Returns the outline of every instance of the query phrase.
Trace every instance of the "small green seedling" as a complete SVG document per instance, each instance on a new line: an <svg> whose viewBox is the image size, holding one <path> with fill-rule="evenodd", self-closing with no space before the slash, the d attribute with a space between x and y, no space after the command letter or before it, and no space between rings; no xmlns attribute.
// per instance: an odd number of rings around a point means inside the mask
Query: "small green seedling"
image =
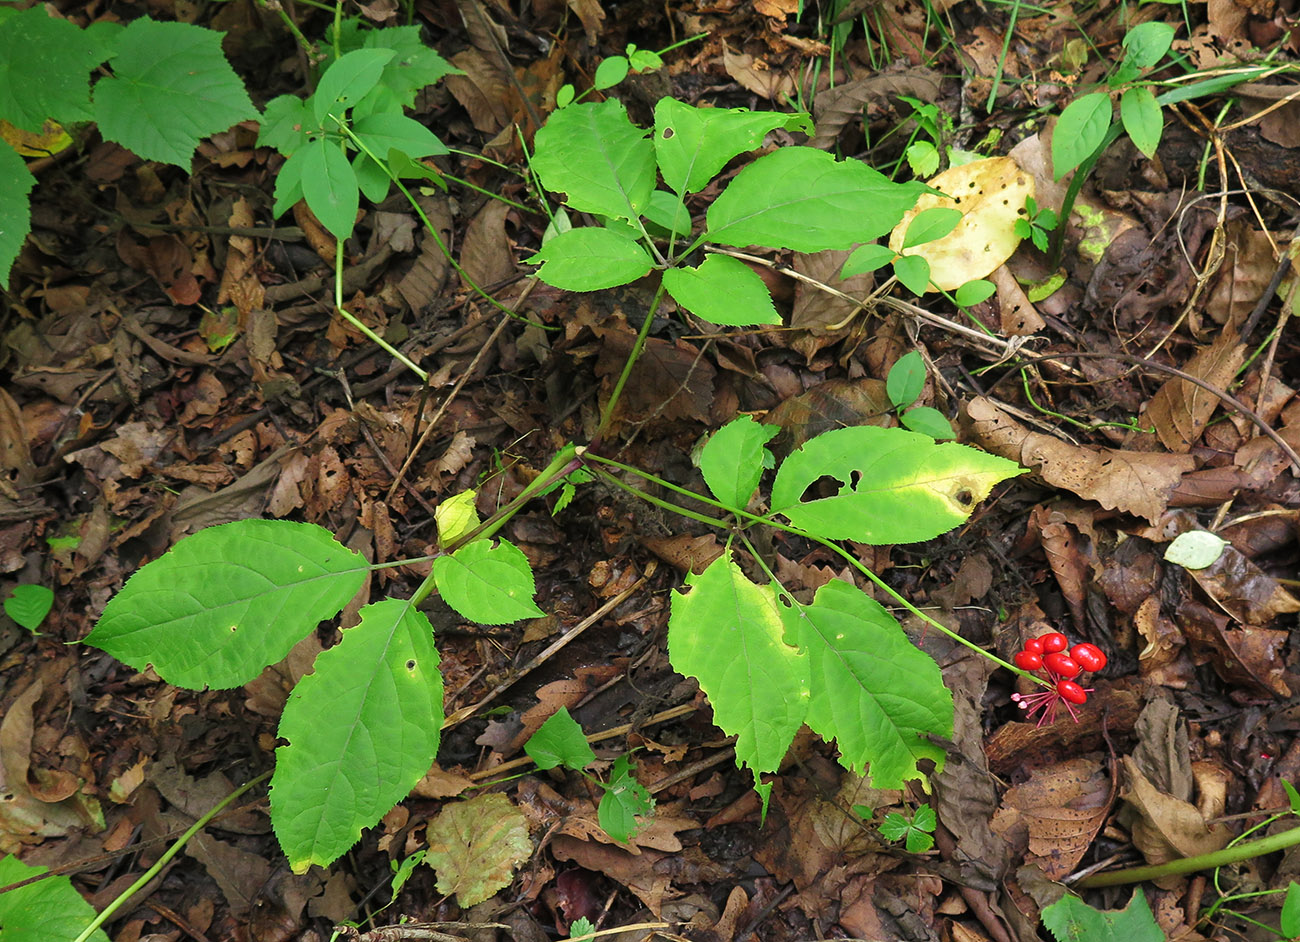
<svg viewBox="0 0 1300 942"><path fill-rule="evenodd" d="M545 721L523 747L539 769L546 770L561 766L576 771L602 789L604 793L598 807L598 820L601 827L611 838L626 844L645 823L636 821L638 817L645 818L653 813L654 801L645 788L632 774L633 767L629 756L625 754L618 757L611 771L609 781L604 782L584 770L597 759L580 727L564 706Z"/></svg>
<svg viewBox="0 0 1300 942"><path fill-rule="evenodd" d="M888 813L879 828L881 835L891 842L903 841L908 852L914 854L924 853L934 846L933 833L937 824L935 811L928 803L917 808L910 819L902 814L895 812Z"/></svg>
<svg viewBox="0 0 1300 942"><path fill-rule="evenodd" d="M52 607L54 599L54 592L45 586L32 584L16 585L9 597L4 600L3 605L4 611L14 622L35 634Z"/></svg>
<svg viewBox="0 0 1300 942"><path fill-rule="evenodd" d="M585 917L581 917L569 925L569 938L573 940L578 940L587 938L593 935L597 928Z"/></svg>
<svg viewBox="0 0 1300 942"><path fill-rule="evenodd" d="M1040 251L1045 252L1049 251L1049 232L1055 230L1059 221L1057 214L1053 209L1038 206L1033 196L1026 198L1025 209L1026 215L1015 223L1015 232L1021 239L1030 239L1035 247Z"/></svg>
<svg viewBox="0 0 1300 942"><path fill-rule="evenodd" d="M904 427L939 440L950 440L956 437L949 420L936 409L923 406L911 408L923 391L926 375L924 360L918 351L911 351L898 359L890 370L886 382L887 395L899 413L899 421Z"/></svg>

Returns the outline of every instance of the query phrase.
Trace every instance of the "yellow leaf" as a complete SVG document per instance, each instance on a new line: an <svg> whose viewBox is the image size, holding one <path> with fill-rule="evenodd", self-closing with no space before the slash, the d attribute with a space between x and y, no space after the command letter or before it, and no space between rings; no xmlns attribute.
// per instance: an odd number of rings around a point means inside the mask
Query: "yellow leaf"
<svg viewBox="0 0 1300 942"><path fill-rule="evenodd" d="M66 149L73 140L56 121L50 120L44 121L41 132L29 132L18 128L0 118L0 136L24 157L47 157Z"/></svg>

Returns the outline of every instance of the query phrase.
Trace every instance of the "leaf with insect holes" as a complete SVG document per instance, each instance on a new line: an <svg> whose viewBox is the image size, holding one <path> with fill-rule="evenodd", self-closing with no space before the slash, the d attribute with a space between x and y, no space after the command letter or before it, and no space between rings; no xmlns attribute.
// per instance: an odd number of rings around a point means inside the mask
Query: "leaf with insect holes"
<svg viewBox="0 0 1300 942"><path fill-rule="evenodd" d="M663 97L655 106L654 145L660 172L667 186L680 196L701 190L733 157L760 147L766 135L777 128L812 133L811 119L804 113L755 112L744 109L701 108L688 105L669 97Z"/></svg>
<svg viewBox="0 0 1300 942"><path fill-rule="evenodd" d="M489 793L446 805L428 825L425 834L429 849L424 861L436 871L438 892L455 895L459 906L465 910L488 899L511 882L516 868L534 853L525 815L502 793Z"/></svg>
<svg viewBox="0 0 1300 942"><path fill-rule="evenodd" d="M3 610L17 624L35 633L51 609L54 601L54 592L46 586L31 584L15 586L10 596L3 601Z"/></svg>
<svg viewBox="0 0 1300 942"><path fill-rule="evenodd" d="M27 865L14 856L0 857L0 885L8 888L23 881L42 878L35 882L0 893L0 924L5 942L50 942L85 938L89 942L108 942L108 935L98 929L88 936L80 934L96 915L95 910L78 892L67 875L48 875L48 867Z"/></svg>
<svg viewBox="0 0 1300 942"><path fill-rule="evenodd" d="M765 807L770 785L760 783L759 774L777 769L807 713L807 661L784 640L780 609L771 586L758 586L747 579L728 553L718 557L702 574L685 576L687 591L672 593L668 633L669 660L677 671L696 678L714 709L714 723L729 735L736 735L736 764L750 767Z"/></svg>
<svg viewBox="0 0 1300 942"><path fill-rule="evenodd" d="M111 62L113 74L98 81L93 92L96 120L103 137L120 144L142 158L172 164L188 171L196 147L205 138L258 115L241 81L223 54L221 33L187 23L159 22L143 17L130 22L117 39L116 53Z"/></svg>
<svg viewBox="0 0 1300 942"><path fill-rule="evenodd" d="M626 843L635 835L639 827L635 818L651 814L655 803L646 788L633 777L630 757L625 754L618 757L610 773L610 779L598 807L598 822L608 835L619 842Z"/></svg>
<svg viewBox="0 0 1300 942"><path fill-rule="evenodd" d="M1120 98L1120 116L1125 130L1139 151L1149 158L1154 158L1163 130L1163 113L1150 88L1143 86L1135 86L1126 90Z"/></svg>
<svg viewBox="0 0 1300 942"><path fill-rule="evenodd" d="M277 734L289 744L278 747L270 794L272 825L294 873L304 873L311 865L328 866L359 840L363 828L370 826L409 793L435 760L443 721L443 686L431 623L408 600L386 599L361 608L359 624L344 631L340 643L319 655L312 670L290 693Z"/></svg>
<svg viewBox="0 0 1300 942"><path fill-rule="evenodd" d="M770 501L772 511L786 516L794 526L828 539L849 539L875 545L929 540L965 522L977 503L985 498L996 483L1026 472L1013 462L955 443L936 444L930 437L899 429L860 426L831 430L807 442L784 460L774 481ZM825 476L839 482L829 497L808 490Z"/></svg>
<svg viewBox="0 0 1300 942"><path fill-rule="evenodd" d="M1059 180L1094 154L1104 141L1112 119L1112 107L1109 96L1104 93L1089 93L1071 102L1062 112L1052 133L1052 157L1055 179Z"/></svg>
<svg viewBox="0 0 1300 942"><path fill-rule="evenodd" d="M663 287L680 305L704 320L721 326L751 326L781 323L781 318L774 307L771 296L761 277L744 263L728 256L711 254L697 267L670 268L663 273Z"/></svg>
<svg viewBox="0 0 1300 942"><path fill-rule="evenodd" d="M859 243L871 241L891 230L927 188L917 182L897 183L857 160L836 161L829 153L808 147L789 146L759 158L743 168L707 210L707 238L713 242L740 247L756 245L806 252L848 249Z"/></svg>
<svg viewBox="0 0 1300 942"><path fill-rule="evenodd" d="M656 176L654 146L647 138L647 132L631 123L623 105L614 98L598 104L575 104L553 113L536 135L532 167L547 190L563 193L570 209L617 218L636 219L643 211L653 190Z"/></svg>
<svg viewBox="0 0 1300 942"><path fill-rule="evenodd" d="M744 509L758 484L764 469L773 466L771 453L764 446L781 431L780 426L759 424L752 417L745 415L733 420L712 435L700 453L699 468L707 484L717 500L730 507Z"/></svg>
<svg viewBox="0 0 1300 942"><path fill-rule="evenodd" d="M248 519L204 529L180 540L172 550L141 568L109 602L86 641L140 671L151 665L166 682L191 689L228 689L249 682L267 666L284 658L295 644L324 619L336 615L359 590L371 568L363 556L339 544L328 530L311 524L272 520Z"/></svg>
<svg viewBox="0 0 1300 942"><path fill-rule="evenodd" d="M494 543L485 539L468 543L450 555L441 556L433 561L433 573L439 593L447 603L461 615L473 621L490 625L506 624L545 614L534 604L535 580L526 556L514 545L503 539Z"/></svg>
<svg viewBox="0 0 1300 942"><path fill-rule="evenodd" d="M1056 902L1043 908L1041 918L1043 924L1059 942L1074 942L1081 939L1090 942L1163 942L1167 937L1156 922L1141 888L1134 888L1129 904L1123 910L1101 911L1092 908L1078 898L1067 893Z"/></svg>
<svg viewBox="0 0 1300 942"><path fill-rule="evenodd" d="M903 409L916 402L924 388L926 373L924 361L920 353L914 350L905 354L897 360L887 375L886 384L887 394L896 409Z"/></svg>
<svg viewBox="0 0 1300 942"><path fill-rule="evenodd" d="M538 728L525 744L525 751L540 770L549 770L559 765L578 771L595 761L595 756L579 724L572 718L566 707L562 707Z"/></svg>
<svg viewBox="0 0 1300 942"><path fill-rule="evenodd" d="M781 606L787 637L799 643L807 657L810 682L806 723L823 738L836 741L843 765L861 774L869 765L873 788L900 788L906 780L920 778L916 763L929 759L941 771L946 753L930 737L951 738L953 727L953 704L936 662L909 641L896 621L880 604L852 585L834 579L819 588L811 605Z"/></svg>
<svg viewBox="0 0 1300 942"><path fill-rule="evenodd" d="M634 239L619 232L599 227L583 227L566 231L547 239L538 252L526 261L530 264L542 264L536 275L546 283L564 290L580 292L593 291L630 283L648 274L654 264L652 259Z"/></svg>

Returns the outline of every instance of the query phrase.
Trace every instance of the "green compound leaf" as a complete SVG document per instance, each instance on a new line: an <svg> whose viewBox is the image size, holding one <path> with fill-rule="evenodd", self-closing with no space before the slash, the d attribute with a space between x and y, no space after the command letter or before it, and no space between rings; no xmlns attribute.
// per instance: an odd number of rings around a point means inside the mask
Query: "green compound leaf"
<svg viewBox="0 0 1300 942"><path fill-rule="evenodd" d="M366 31L364 38L364 48L392 50L395 54L384 66L379 81L354 107L353 116L363 116L387 111L398 113L404 108L413 106L417 92L447 75L463 73L440 55L421 41L419 26L389 26L384 28Z"/></svg>
<svg viewBox="0 0 1300 942"><path fill-rule="evenodd" d="M242 84L221 50L222 33L186 23L156 22L146 17L134 21L118 36L116 56L110 61L114 74L95 85L94 98L96 116L102 134L144 158L188 168L194 151L202 139L258 114Z"/></svg>
<svg viewBox="0 0 1300 942"><path fill-rule="evenodd" d="M1163 117L1161 109L1149 87L1143 86L1136 86L1126 90L1120 98L1120 115L1125 130L1139 151L1149 158L1154 158L1163 130Z"/></svg>
<svg viewBox="0 0 1300 942"><path fill-rule="evenodd" d="M631 124L623 105L615 99L597 104L575 104L555 112L537 133L532 167L547 190L565 193L565 203L574 210L633 220L645 210L655 183L654 145L646 138L647 131Z"/></svg>
<svg viewBox="0 0 1300 942"><path fill-rule="evenodd" d="M598 807L598 822L603 830L616 841L627 843L640 829L636 817L652 814L655 803L647 790L632 774L632 764L629 756L625 754L618 757L611 772L610 778Z"/></svg>
<svg viewBox="0 0 1300 942"><path fill-rule="evenodd" d="M771 786L760 783L759 774L776 770L808 712L808 665L797 650L784 642L780 608L772 587L755 585L746 578L728 553L718 557L702 574L685 576L688 592L672 594L668 634L670 660L675 670L696 678L713 707L715 724L728 734L738 736L735 748L738 764L749 767L754 774L756 790L766 799Z"/></svg>
<svg viewBox="0 0 1300 942"><path fill-rule="evenodd" d="M45 586L33 584L16 585L10 597L4 600L3 607L6 614L16 623L34 633L52 608L54 597L53 591Z"/></svg>
<svg viewBox="0 0 1300 942"><path fill-rule="evenodd" d="M9 275L31 226L30 204L28 195L36 182L22 157L8 144L0 142L0 289L7 289Z"/></svg>
<svg viewBox="0 0 1300 942"><path fill-rule="evenodd" d="M545 614L532 602L535 589L534 577L526 556L517 547L505 540L500 540L494 545L488 540L475 540L448 556L441 556L434 560L433 573L439 593L450 606L467 619L483 624L494 625L505 624Z"/></svg>
<svg viewBox="0 0 1300 942"><path fill-rule="evenodd" d="M80 934L96 916L94 908L82 898L66 875L58 875L0 894L0 928L5 942L58 942L80 938ZM48 867L28 866L12 855L0 859L0 886L8 886L47 873ZM92 942L108 942L108 936L100 929L87 938Z"/></svg>
<svg viewBox="0 0 1300 942"><path fill-rule="evenodd" d="M489 793L446 806L428 826L425 836L429 846L425 860L437 873L437 889L444 894L455 894L460 907L468 908L489 898L512 881L515 868L529 858L533 851L525 815L502 793Z"/></svg>
<svg viewBox="0 0 1300 942"><path fill-rule="evenodd" d="M707 215L708 238L717 243L741 247L756 245L800 251L844 250L887 234L928 188L917 182L897 184L859 161L837 161L828 153L807 147L791 146L761 157L743 169L709 208Z"/></svg>
<svg viewBox="0 0 1300 942"><path fill-rule="evenodd" d="M414 158L448 154L448 150L432 131L413 119L394 113L377 113L360 119L353 124L352 130L376 158L382 161L387 159L390 149L394 149Z"/></svg>
<svg viewBox="0 0 1300 942"><path fill-rule="evenodd" d="M1063 111L1052 133L1052 155L1055 179L1059 180L1086 160L1101 146L1111 123L1112 108L1109 96L1104 93L1091 93L1074 100Z"/></svg>
<svg viewBox="0 0 1300 942"><path fill-rule="evenodd" d="M842 764L859 774L869 769L873 788L900 789L905 781L922 777L916 763L929 758L940 771L944 765L945 751L925 736L952 737L954 705L935 661L911 643L891 615L880 604L855 587L833 579L818 590L811 606L782 607L788 637L798 641L807 654L810 677L810 693L806 723L823 738L837 741Z"/></svg>
<svg viewBox="0 0 1300 942"><path fill-rule="evenodd" d="M679 195L699 191L735 156L760 147L767 133L778 128L812 132L811 118L805 113L787 114L694 107L665 96L655 106L654 146L660 171L666 184Z"/></svg>
<svg viewBox="0 0 1300 942"><path fill-rule="evenodd" d="M584 768L596 758L580 726L571 716L566 707L562 707L545 721L525 744L524 749L540 770L548 770L560 765L576 771Z"/></svg>
<svg viewBox="0 0 1300 942"><path fill-rule="evenodd" d="M893 842L903 839L911 828L911 824L905 816L896 812L890 812L879 825L880 834L887 840Z"/></svg>
<svg viewBox="0 0 1300 942"><path fill-rule="evenodd" d="M267 103L262 117L257 145L273 147L284 155L292 155L309 141L307 130L315 125L312 114L305 101L293 95L281 95Z"/></svg>
<svg viewBox="0 0 1300 942"><path fill-rule="evenodd" d="M172 550L140 569L110 601L86 641L140 671L150 664L170 684L191 689L237 687L253 679L266 666L278 661L319 622L336 614L360 589L370 568L363 557L338 543L327 530L309 523L250 519L208 528L179 541Z"/></svg>
<svg viewBox="0 0 1300 942"><path fill-rule="evenodd" d="M905 354L897 360L887 375L886 386L887 395L895 408L902 409L914 403L920 396L925 384L926 374L924 359L918 351L913 350Z"/></svg>
<svg viewBox="0 0 1300 942"><path fill-rule="evenodd" d="M107 52L87 34L70 22L49 15L42 3L15 14L0 22L0 117L23 130L39 132L46 118L66 123L91 120L89 72L106 58Z"/></svg>
<svg viewBox="0 0 1300 942"><path fill-rule="evenodd" d="M793 525L828 539L850 539L869 544L909 543L931 539L964 522L998 482L1027 472L1012 462L956 443L937 444L927 436L894 428L862 426L832 430L809 441L785 460L777 473L771 496L772 511L786 516ZM824 476L834 477L840 484L829 498L805 493Z"/></svg>
<svg viewBox="0 0 1300 942"><path fill-rule="evenodd" d="M543 263L536 275L543 281L562 290L585 292L626 284L645 276L653 266L653 260L634 239L609 229L594 227L583 227L563 232L548 239L537 253L526 261L531 264Z"/></svg>
<svg viewBox="0 0 1300 942"><path fill-rule="evenodd" d="M699 468L715 498L727 506L739 509L744 509L757 486L764 468L772 466L772 457L765 447L766 443L780 433L780 426L762 425L746 414L728 423L711 436L700 452Z"/></svg>
<svg viewBox="0 0 1300 942"><path fill-rule="evenodd" d="M320 138L305 145L291 160L301 155L301 184L302 192L308 206L327 230L340 240L348 238L353 231L359 206L359 187L355 171L338 142Z"/></svg>
<svg viewBox="0 0 1300 942"><path fill-rule="evenodd" d="M738 259L723 255L711 254L696 268L685 267L669 269L663 273L663 286L678 303L702 319L721 326L750 326L782 323L768 289L759 275Z"/></svg>
<svg viewBox="0 0 1300 942"><path fill-rule="evenodd" d="M396 55L392 49L372 48L350 52L331 63L324 73L311 100L316 124L323 126L331 113L338 119L378 85L385 66Z"/></svg>
<svg viewBox="0 0 1300 942"><path fill-rule="evenodd" d="M443 714L443 685L430 622L406 600L386 599L362 608L360 624L344 631L341 642L318 656L313 672L302 679L291 693L282 717L278 734L290 744L278 748L270 795L272 825L295 873L303 873L312 865L328 866L359 839L362 829L372 825L406 795L434 763Z"/></svg>
<svg viewBox="0 0 1300 942"><path fill-rule="evenodd" d="M1068 894L1042 910L1041 917L1043 924L1059 942L1076 942L1081 939L1090 942L1164 942L1166 936L1155 921L1141 887L1136 887L1128 906L1123 910L1097 911L1076 897Z"/></svg>

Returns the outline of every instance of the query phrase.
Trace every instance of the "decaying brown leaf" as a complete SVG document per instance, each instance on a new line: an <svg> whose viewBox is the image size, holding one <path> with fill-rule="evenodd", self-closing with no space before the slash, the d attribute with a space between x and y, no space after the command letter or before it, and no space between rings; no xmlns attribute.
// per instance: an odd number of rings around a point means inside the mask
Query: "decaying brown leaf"
<svg viewBox="0 0 1300 942"><path fill-rule="evenodd" d="M1161 387L1152 398L1145 415L1153 424L1162 443L1171 451L1185 453L1198 442L1207 423L1221 402L1219 398L1201 387L1183 379L1172 378ZM1246 350L1231 331L1224 331L1210 345L1201 349L1182 367L1183 371L1220 390L1226 390L1244 361Z"/></svg>
<svg viewBox="0 0 1300 942"><path fill-rule="evenodd" d="M1050 879L1060 879L1074 870L1091 844L1110 810L1113 794L1109 778L1097 757L1078 757L1031 772L1028 781L1006 790L1001 808L993 816L992 830L1009 841L1026 849L1026 862L1037 864Z"/></svg>

